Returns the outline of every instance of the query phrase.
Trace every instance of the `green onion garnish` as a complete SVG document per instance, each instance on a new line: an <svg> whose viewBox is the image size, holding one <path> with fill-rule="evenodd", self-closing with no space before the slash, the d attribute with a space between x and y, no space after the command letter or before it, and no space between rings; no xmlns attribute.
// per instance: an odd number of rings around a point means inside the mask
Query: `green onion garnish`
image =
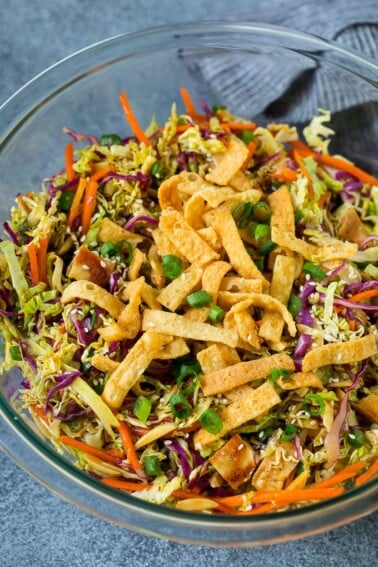
<svg viewBox="0 0 378 567"><path fill-rule="evenodd" d="M271 437L274 431L273 427L267 427L259 431L257 435L259 442L264 443Z"/></svg>
<svg viewBox="0 0 378 567"><path fill-rule="evenodd" d="M215 434L219 433L223 429L223 424L222 420L216 412L211 407L202 413L199 417L199 421L201 425L204 429L210 433Z"/></svg>
<svg viewBox="0 0 378 567"><path fill-rule="evenodd" d="M110 257L114 256L117 252L117 248L116 247L112 242L108 241L109 242L104 242L100 247L99 251L102 257Z"/></svg>
<svg viewBox="0 0 378 567"><path fill-rule="evenodd" d="M307 413L312 417L317 417L323 414L326 408L325 402L321 396L317 394L308 394L304 399L302 403L302 407L306 413Z"/></svg>
<svg viewBox="0 0 378 567"><path fill-rule="evenodd" d="M162 262L163 274L168 278L172 280L180 276L183 271L182 261L179 257L172 255L164 255L162 258Z"/></svg>
<svg viewBox="0 0 378 567"><path fill-rule="evenodd" d="M58 208L60 211L68 213L70 211L75 194L75 192L73 191L65 191L61 193L61 194L58 201Z"/></svg>
<svg viewBox="0 0 378 567"><path fill-rule="evenodd" d="M123 143L120 137L116 134L105 134L101 136L100 143L102 145L111 145L115 144L119 145Z"/></svg>
<svg viewBox="0 0 378 567"><path fill-rule="evenodd" d="M284 430L281 435L281 439L285 441L291 441L296 437L297 433L297 429L294 424L288 423L285 426Z"/></svg>
<svg viewBox="0 0 378 567"><path fill-rule="evenodd" d="M151 170L151 175L158 178L162 177L164 169L163 164L159 162L155 162L152 167Z"/></svg>
<svg viewBox="0 0 378 567"><path fill-rule="evenodd" d="M271 218L271 210L269 206L266 202L262 201L259 201L253 208L253 220L254 220L259 223L268 224Z"/></svg>
<svg viewBox="0 0 378 567"><path fill-rule="evenodd" d="M155 455L149 455L144 458L143 463L144 468L147 475L150 476L158 476L161 472L160 466L160 462L157 456Z"/></svg>
<svg viewBox="0 0 378 567"><path fill-rule="evenodd" d="M14 345L9 348L9 350L10 356L13 361L21 361L22 359L21 351L18 345Z"/></svg>
<svg viewBox="0 0 378 567"><path fill-rule="evenodd" d="M269 235L270 231L269 225L263 224L256 224L254 228L254 237L257 241L261 239L265 238Z"/></svg>
<svg viewBox="0 0 378 567"><path fill-rule="evenodd" d="M270 240L269 240L265 242L258 250L259 255L265 256L267 255L274 250L277 246L277 244Z"/></svg>
<svg viewBox="0 0 378 567"><path fill-rule="evenodd" d="M226 110L227 107L225 105L221 104L214 104L212 107L212 111L215 115L220 110Z"/></svg>
<svg viewBox="0 0 378 567"><path fill-rule="evenodd" d="M175 376L179 390L184 394L187 395L194 392L199 382L199 375L201 371L201 368L198 362L193 363L195 364L182 364L178 370L174 368L173 375Z"/></svg>
<svg viewBox="0 0 378 567"><path fill-rule="evenodd" d="M253 209L253 204L250 202L244 202L246 203L241 203L235 207L232 212L232 215L239 229L245 228L250 220Z"/></svg>
<svg viewBox="0 0 378 567"><path fill-rule="evenodd" d="M133 411L137 418L141 421L146 422L150 414L152 405L151 401L147 398L143 396L139 396L136 400L133 407Z"/></svg>
<svg viewBox="0 0 378 567"><path fill-rule="evenodd" d="M207 291L203 290L199 290L188 295L186 299L187 302L190 307L197 308L205 306L209 304L212 300L212 296Z"/></svg>
<svg viewBox="0 0 378 567"><path fill-rule="evenodd" d="M269 377L270 382L274 384L280 377L287 378L291 376L293 372L293 371L281 368L272 368L270 378Z"/></svg>
<svg viewBox="0 0 378 567"><path fill-rule="evenodd" d="M172 395L169 402L171 411L174 416L179 418L184 419L190 415L192 408L192 406L184 395L180 393Z"/></svg>
<svg viewBox="0 0 378 567"><path fill-rule="evenodd" d="M322 280L325 278L326 274L321 268L309 262L305 262L302 269L303 272L311 276L313 279L318 280Z"/></svg>
<svg viewBox="0 0 378 567"><path fill-rule="evenodd" d="M298 316L300 312L302 305L302 303L299 297L295 295L290 295L288 303L288 309L291 314L294 318Z"/></svg>
<svg viewBox="0 0 378 567"><path fill-rule="evenodd" d="M264 259L262 258L252 258L254 263L261 273L262 272L264 271Z"/></svg>
<svg viewBox="0 0 378 567"><path fill-rule="evenodd" d="M365 443L365 435L363 431L359 430L353 430L348 432L347 436L347 440L350 445L355 448L361 448Z"/></svg>
<svg viewBox="0 0 378 567"><path fill-rule="evenodd" d="M208 316L208 319L213 322L217 323L223 320L225 314L223 309L220 307L215 305L210 308Z"/></svg>
<svg viewBox="0 0 378 567"><path fill-rule="evenodd" d="M241 140L247 145L254 139L254 135L252 131L250 130L242 130L240 136Z"/></svg>

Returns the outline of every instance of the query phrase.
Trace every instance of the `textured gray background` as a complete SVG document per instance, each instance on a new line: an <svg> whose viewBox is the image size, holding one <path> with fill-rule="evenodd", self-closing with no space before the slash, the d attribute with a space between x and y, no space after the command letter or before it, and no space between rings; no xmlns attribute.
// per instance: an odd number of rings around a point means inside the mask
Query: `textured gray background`
<svg viewBox="0 0 378 567"><path fill-rule="evenodd" d="M232 564L239 567L280 565L286 567L325 565L330 566L369 566L376 563L378 518L377 514L324 534L289 543L249 549L238 549L183 545L138 535L93 517L58 498L23 472L4 454L0 452L0 566L5 567L53 566L108 567L126 565L130 567L170 565L183 566L195 564L199 566L227 565ZM292 27L321 34L330 18L325 16L324 1L269 0L263 3L250 0L157 0L64 0L2 0L0 16L0 103L36 74L63 57L87 45L116 34L162 24L243 15L263 21L291 23ZM328 2L329 15L337 20L342 2ZM345 8L353 4L360 8L373 3L345 0ZM352 47L364 49L363 43Z"/></svg>

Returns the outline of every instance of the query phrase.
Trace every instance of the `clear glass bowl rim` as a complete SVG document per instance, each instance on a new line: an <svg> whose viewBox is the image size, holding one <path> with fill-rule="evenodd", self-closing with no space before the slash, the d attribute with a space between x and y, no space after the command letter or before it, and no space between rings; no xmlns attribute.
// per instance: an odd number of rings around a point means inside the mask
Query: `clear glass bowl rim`
<svg viewBox="0 0 378 567"><path fill-rule="evenodd" d="M17 131L19 125L23 123L45 102L90 72L94 72L102 65L110 65L118 59L134 55L142 49L146 52L156 49L178 49L178 44L200 39L203 46L222 49L237 48L247 49L253 45L252 37L261 39L262 45L305 54L320 60L326 57L327 63L348 71L377 87L378 65L375 61L337 44L312 35L278 26L255 23L215 21L208 21L152 28L137 32L121 34L95 43L64 58L40 73L18 90L0 106L0 150ZM344 524L374 511L378 482L374 481L332 500L307 507L270 516L248 517L207 516L202 514L182 512L148 503L107 487L60 458L53 448L41 443L38 437L20 421L11 407L0 395L0 425L7 428L7 433L24 443L24 449L40 455L43 461L62 473L75 485L80 485L89 492L114 503L116 508L123 507L136 513L162 520L172 520L182 527L195 525L199 529L258 530L259 534L256 540L237 542L237 535L233 538L238 545L252 545L280 541L312 534ZM21 453L12 454L11 443L3 444L0 438L0 447L20 466L63 498L73 502L69 494L60 491L58 482L46 482L42 474L27 465ZM183 531L179 536L167 535L169 539L202 543L200 535L194 539L187 538ZM108 520L115 521L131 529L139 529L122 520L118 514L105 516ZM305 532L300 531L305 519L314 521L313 527ZM99 511L76 501L78 506L99 516ZM286 523L288 530L287 536L279 535L282 522ZM158 530L153 535L161 535ZM205 543L213 543L211 539ZM353 511L355 505L358 511Z"/></svg>

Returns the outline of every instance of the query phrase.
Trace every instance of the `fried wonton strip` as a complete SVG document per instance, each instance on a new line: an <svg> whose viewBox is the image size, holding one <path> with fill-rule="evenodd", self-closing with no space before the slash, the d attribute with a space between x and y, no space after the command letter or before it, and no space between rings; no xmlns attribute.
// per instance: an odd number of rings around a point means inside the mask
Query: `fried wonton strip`
<svg viewBox="0 0 378 567"><path fill-rule="evenodd" d="M275 444L275 450L262 460L253 476L252 481L253 486L258 490L279 490L283 488L285 483L298 464L294 443L280 440Z"/></svg>
<svg viewBox="0 0 378 567"><path fill-rule="evenodd" d="M359 245L348 242L344 242L334 239L330 240L325 246L317 246L295 237L293 234L281 232L276 227L272 227L271 232L271 238L273 242L286 249L300 254L306 259L315 262L324 262L334 260L339 260L352 258L356 253Z"/></svg>
<svg viewBox="0 0 378 567"><path fill-rule="evenodd" d="M119 364L120 363L111 359L107 356L98 354L95 354L90 360L90 364L97 369L103 372L112 372L118 368Z"/></svg>
<svg viewBox="0 0 378 567"><path fill-rule="evenodd" d="M185 341L181 338L174 338L173 341L165 345L156 357L157 359L162 360L167 360L174 359L186 355L191 351Z"/></svg>
<svg viewBox="0 0 378 567"><path fill-rule="evenodd" d="M259 350L261 347L259 340L257 329L255 322L248 310L238 311L234 312L232 310L228 313L233 315L240 339L255 349Z"/></svg>
<svg viewBox="0 0 378 567"><path fill-rule="evenodd" d="M223 278L219 288L222 291L248 293L252 292L257 293L262 293L262 285L261 280L251 279L244 278L236 276L229 276Z"/></svg>
<svg viewBox="0 0 378 567"><path fill-rule="evenodd" d="M354 406L358 412L364 415L367 419L373 423L378 423L378 394L374 393L371 393L361 400Z"/></svg>
<svg viewBox="0 0 378 567"><path fill-rule="evenodd" d="M244 384L245 384L268 377L274 368L294 371L295 367L292 358L285 353L278 353L270 356L249 361L242 362L202 375L200 379L203 393L206 396L213 395L226 392Z"/></svg>
<svg viewBox="0 0 378 567"><path fill-rule="evenodd" d="M216 232L213 227L207 227L199 229L197 232L201 238L205 241L207 245L219 254L222 250L222 244Z"/></svg>
<svg viewBox="0 0 378 567"><path fill-rule="evenodd" d="M223 186L227 185L234 175L240 170L248 156L248 149L245 144L235 137L232 137L226 152L215 156L215 160L216 164L212 171L206 175L206 180Z"/></svg>
<svg viewBox="0 0 378 567"><path fill-rule="evenodd" d="M229 187L218 187L209 185L209 187L205 188L199 190L197 194L201 196L208 204L212 208L216 208L224 202L236 195L235 191Z"/></svg>
<svg viewBox="0 0 378 567"><path fill-rule="evenodd" d="M240 435L236 434L220 449L213 454L209 460L213 466L232 488L236 489L249 478L256 465L257 460L255 451L247 441L243 439Z"/></svg>
<svg viewBox="0 0 378 567"><path fill-rule="evenodd" d="M231 213L235 208L236 206L242 203L249 202L256 204L261 199L262 193L260 190L254 189L248 189L248 190L238 193L234 196L226 201L222 204L222 208L230 211Z"/></svg>
<svg viewBox="0 0 378 567"><path fill-rule="evenodd" d="M117 322L119 326L125 333L124 338L134 339L141 329L141 322L142 320L140 310L139 308L141 304L141 294L144 283L144 278L142 277L130 283L128 287L129 302L123 310L120 315Z"/></svg>
<svg viewBox="0 0 378 567"><path fill-rule="evenodd" d="M171 336L150 331L143 334L141 338L138 340L118 367L110 376L105 385L102 395L103 400L113 409L117 409L121 406L124 399L128 392L135 384L154 358L158 358L159 353L164 346L172 340Z"/></svg>
<svg viewBox="0 0 378 567"><path fill-rule="evenodd" d="M202 218L207 209L206 203L204 199L199 193L195 193L195 194L191 196L185 204L184 203L183 215L186 221L192 228L197 229L204 228L205 224Z"/></svg>
<svg viewBox="0 0 378 567"><path fill-rule="evenodd" d="M253 181L246 176L246 174L239 170L233 176L230 180L229 179L228 185L237 191L242 192L246 191L253 188Z"/></svg>
<svg viewBox="0 0 378 567"><path fill-rule="evenodd" d="M104 327L98 328L97 331L104 340L108 342L116 341L120 341L126 339L128 334L126 330L122 329L118 324L114 322Z"/></svg>
<svg viewBox="0 0 378 567"><path fill-rule="evenodd" d="M147 258L149 263L151 267L150 276L152 282L158 289L162 288L165 284L166 279L164 275L161 263L161 258L156 245L151 245L150 249L149 249Z"/></svg>
<svg viewBox="0 0 378 567"><path fill-rule="evenodd" d="M181 214L174 210L167 210L162 213L160 220L160 228L187 259L190 263L194 263L198 265L202 265L219 258L219 256L185 220Z"/></svg>
<svg viewBox="0 0 378 567"><path fill-rule="evenodd" d="M274 228L281 232L289 233L294 235L295 231L295 227L294 210L289 191L286 185L285 184L268 196L268 202L272 212L271 223L271 228Z"/></svg>
<svg viewBox="0 0 378 567"><path fill-rule="evenodd" d="M255 389L245 386L239 389L239 394L236 390L232 403L218 413L223 423L222 429L218 434L213 434L204 429L200 429L195 433L194 438L195 449L199 449L223 437L229 432L246 422L257 418L264 414L276 405L280 403L281 400L274 388L268 381Z"/></svg>
<svg viewBox="0 0 378 567"><path fill-rule="evenodd" d="M183 272L180 276L173 280L165 287L161 290L157 296L157 300L164 306L171 311L175 311L185 300L188 294L195 288L202 278L203 270L198 266L193 264Z"/></svg>
<svg viewBox="0 0 378 567"><path fill-rule="evenodd" d="M133 256L127 271L127 276L130 281L136 280L138 278L140 270L143 264L146 260L146 256L139 248L135 248L133 252Z"/></svg>
<svg viewBox="0 0 378 567"><path fill-rule="evenodd" d="M236 350L225 345L219 344L213 344L199 352L197 355L197 359L200 364L202 371L205 375L209 373L217 371L231 365L237 364L241 360Z"/></svg>
<svg viewBox="0 0 378 567"><path fill-rule="evenodd" d="M186 178L182 174L178 174L170 177L161 183L158 190L158 197L160 208L163 210L173 208L179 211L183 211L183 203L182 199L179 194L178 189L178 184Z"/></svg>
<svg viewBox="0 0 378 567"><path fill-rule="evenodd" d="M230 211L226 209L217 209L206 215L210 223L216 231L222 242L224 248L233 267L242 277L262 280L264 290L268 288L269 284L252 260L247 252L239 234L238 229Z"/></svg>
<svg viewBox="0 0 378 567"><path fill-rule="evenodd" d="M124 229L117 224L112 221L107 217L102 220L98 236L99 242L106 242L110 241L116 243L124 241L128 241L134 247L143 241L143 237L130 231Z"/></svg>
<svg viewBox="0 0 378 567"><path fill-rule="evenodd" d="M251 292L237 292L219 291L218 296L218 305L224 309L228 309L234 305L240 302L248 300ZM257 293L261 293L262 291L261 281L257 280L255 281L259 283L260 290L256 290Z"/></svg>
<svg viewBox="0 0 378 567"><path fill-rule="evenodd" d="M223 261L217 261L211 263L204 269L202 277L202 288L207 291L212 295L212 302L215 303L217 302L217 296L220 286L225 274L232 268L231 264Z"/></svg>
<svg viewBox="0 0 378 567"><path fill-rule="evenodd" d="M85 300L94 303L108 312L113 317L117 319L125 306L123 302L93 282L80 280L73 282L66 287L62 294L61 301L64 304L77 301L79 299Z"/></svg>
<svg viewBox="0 0 378 567"><path fill-rule="evenodd" d="M156 332L194 340L218 342L226 344L232 347L236 347L238 338L237 334L231 331L205 323L191 321L180 315L165 312L145 309L142 321L142 331L153 330Z"/></svg>
<svg viewBox="0 0 378 567"><path fill-rule="evenodd" d="M157 247L159 253L161 257L167 255L173 255L179 257L183 259L184 257L180 252L173 242L171 242L166 234L162 232L159 228L152 231L152 236L154 240Z"/></svg>
<svg viewBox="0 0 378 567"><path fill-rule="evenodd" d="M234 311L242 311L250 306L259 307L265 310L272 311L279 313L287 325L289 333L292 337L296 335L296 326L293 318L291 314L285 306L281 302L267 294L250 293L248 299L237 304L233 307Z"/></svg>
<svg viewBox="0 0 378 567"><path fill-rule="evenodd" d="M332 364L339 365L348 364L364 360L378 353L376 341L373 333L360 338L346 342L333 343L315 348L306 354L303 360L302 367L302 372L308 372L323 366Z"/></svg>
<svg viewBox="0 0 378 567"><path fill-rule="evenodd" d="M270 290L270 295L279 301L285 306L287 306L294 280L296 263L294 258L289 256L277 255L274 262L273 273ZM259 336L269 343L280 343L284 322L281 315L273 311L265 310L259 332Z"/></svg>
<svg viewBox="0 0 378 567"><path fill-rule="evenodd" d="M135 446L136 449L139 449L174 431L177 427L176 423L170 422L166 422L158 425L146 433L136 441Z"/></svg>
<svg viewBox="0 0 378 567"><path fill-rule="evenodd" d="M322 390L324 387L322 382L316 374L312 372L297 372L286 378L281 377L276 381L283 390L292 390L305 387L310 387Z"/></svg>

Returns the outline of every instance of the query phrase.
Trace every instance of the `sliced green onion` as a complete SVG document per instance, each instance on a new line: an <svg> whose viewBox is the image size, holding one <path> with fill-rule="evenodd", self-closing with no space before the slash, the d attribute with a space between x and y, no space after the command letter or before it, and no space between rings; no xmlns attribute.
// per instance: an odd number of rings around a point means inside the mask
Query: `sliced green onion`
<svg viewBox="0 0 378 567"><path fill-rule="evenodd" d="M244 228L248 225L253 209L253 204L250 202L244 202L246 203L241 203L235 207L232 212L232 215L239 229L240 228Z"/></svg>
<svg viewBox="0 0 378 567"><path fill-rule="evenodd" d="M270 229L269 225L263 224L256 224L254 228L254 237L257 241L261 239L265 238L269 235L270 231Z"/></svg>
<svg viewBox="0 0 378 567"><path fill-rule="evenodd" d="M162 258L162 264L163 274L168 278L172 280L180 276L183 271L182 261L179 257L172 255L164 255Z"/></svg>
<svg viewBox="0 0 378 567"><path fill-rule="evenodd" d="M270 378L269 377L270 382L274 384L280 377L287 378L291 376L293 372L293 371L281 368L272 368Z"/></svg>
<svg viewBox="0 0 378 567"><path fill-rule="evenodd" d="M258 250L259 255L265 256L267 255L274 250L277 246L277 244L270 240L269 240L263 244Z"/></svg>
<svg viewBox="0 0 378 567"><path fill-rule="evenodd" d="M297 429L295 425L290 423L287 423L281 435L281 439L285 441L291 441L296 437L297 433Z"/></svg>
<svg viewBox="0 0 378 567"><path fill-rule="evenodd" d="M160 178L163 174L164 168L163 164L159 162L155 162L152 167L151 170L151 175L155 177Z"/></svg>
<svg viewBox="0 0 378 567"><path fill-rule="evenodd" d="M174 416L179 418L184 419L190 415L192 408L192 406L184 395L180 393L172 395L169 402L171 411Z"/></svg>
<svg viewBox="0 0 378 567"><path fill-rule="evenodd" d="M220 307L215 305L210 308L208 316L208 319L213 322L217 323L223 320L225 314L223 309Z"/></svg>
<svg viewBox="0 0 378 567"><path fill-rule="evenodd" d="M176 380L181 380L189 376L198 376L201 372L201 367L198 361L184 361L178 366L174 368L172 373Z"/></svg>
<svg viewBox="0 0 378 567"><path fill-rule="evenodd" d="M263 201L259 201L253 208L253 220L254 220L259 223L268 224L271 218L271 210L268 204L267 203Z"/></svg>
<svg viewBox="0 0 378 567"><path fill-rule="evenodd" d="M210 433L215 434L219 433L223 429L223 424L222 420L216 412L211 407L202 413L199 417L199 421L201 425L204 429Z"/></svg>
<svg viewBox="0 0 378 567"><path fill-rule="evenodd" d="M306 413L307 413L312 417L317 417L323 414L326 408L325 402L321 396L317 394L308 394L304 399L302 403L302 407Z"/></svg>
<svg viewBox="0 0 378 567"><path fill-rule="evenodd" d="M298 211L295 211L294 217L295 223L296 225L303 217L303 212L300 210L296 210Z"/></svg>
<svg viewBox="0 0 378 567"><path fill-rule="evenodd" d="M100 247L99 251L102 257L110 257L114 256L117 252L117 248L116 247L113 243L109 241L110 242L104 242Z"/></svg>
<svg viewBox="0 0 378 567"><path fill-rule="evenodd" d="M179 370L174 369L173 374L176 379L178 388L179 388L182 394L187 395L194 392L199 382L199 375L201 371L201 368L198 362L193 364L183 364L177 369ZM189 380L186 379L189 378Z"/></svg>
<svg viewBox="0 0 378 567"><path fill-rule="evenodd" d="M326 274L321 268L309 262L305 262L302 269L303 272L311 276L312 278L317 280L321 280L325 278Z"/></svg>
<svg viewBox="0 0 378 567"><path fill-rule="evenodd" d="M13 361L21 361L22 359L21 351L18 345L14 345L9 348L9 350L10 356Z"/></svg>
<svg viewBox="0 0 378 567"><path fill-rule="evenodd" d="M145 468L145 473L149 476L158 476L161 472L160 466L160 462L157 456L155 455L149 455L144 458L143 462L144 470Z"/></svg>
<svg viewBox="0 0 378 567"><path fill-rule="evenodd" d="M288 303L288 309L291 314L294 318L298 316L302 307L302 303L300 298L298 296L294 295L290 295Z"/></svg>
<svg viewBox="0 0 378 567"><path fill-rule="evenodd" d="M75 192L73 191L63 191L60 196L58 202L58 208L60 211L68 213L70 211L75 194Z"/></svg>
<svg viewBox="0 0 378 567"><path fill-rule="evenodd" d="M212 111L215 115L219 110L226 110L227 107L225 105L221 104L214 104L212 107Z"/></svg>
<svg viewBox="0 0 378 567"><path fill-rule="evenodd" d="M203 290L199 290L190 294L185 298L187 302L190 307L197 308L205 306L209 304L212 300L212 296L207 291Z"/></svg>
<svg viewBox="0 0 378 567"><path fill-rule="evenodd" d="M122 140L121 139L117 134L105 134L101 136L100 143L102 145L111 145L115 144L118 145L122 144Z"/></svg>
<svg viewBox="0 0 378 567"><path fill-rule="evenodd" d="M359 430L352 430L354 431L349 431L347 435L347 440L350 445L355 448L361 448L365 443L365 435L363 431Z"/></svg>
<svg viewBox="0 0 378 567"><path fill-rule="evenodd" d="M264 259L262 258L253 258L253 261L256 266L259 270L261 272L265 271L264 270Z"/></svg>
<svg viewBox="0 0 378 567"><path fill-rule="evenodd" d="M272 435L274 431L274 428L272 427L267 427L259 431L257 435L258 439L261 443L265 443Z"/></svg>
<svg viewBox="0 0 378 567"><path fill-rule="evenodd" d="M130 242L126 241L122 241L127 247L128 250L127 255L126 257L125 255L125 262L128 266L130 264L133 258L134 252L134 250Z"/></svg>
<svg viewBox="0 0 378 567"><path fill-rule="evenodd" d="M133 407L133 411L137 418L141 421L146 422L150 414L152 405L151 401L147 398L143 396L139 396L136 400Z"/></svg>
<svg viewBox="0 0 378 567"><path fill-rule="evenodd" d="M254 139L254 135L252 131L250 130L242 130L240 136L241 140L247 145Z"/></svg>

